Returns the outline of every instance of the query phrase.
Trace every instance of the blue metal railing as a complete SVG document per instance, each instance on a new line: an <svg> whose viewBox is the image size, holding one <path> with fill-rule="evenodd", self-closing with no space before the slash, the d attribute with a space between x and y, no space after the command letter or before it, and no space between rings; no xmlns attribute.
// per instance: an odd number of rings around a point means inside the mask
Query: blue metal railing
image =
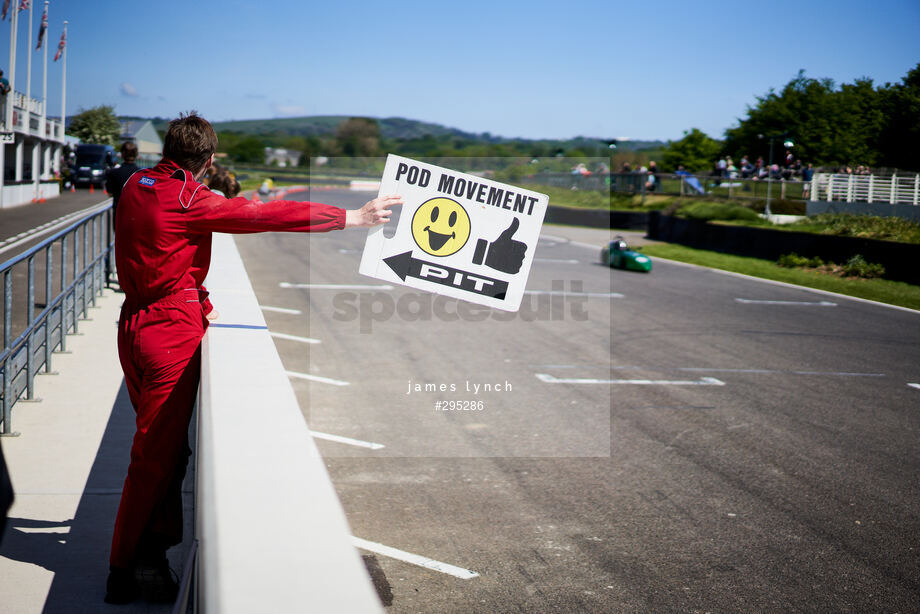
<svg viewBox="0 0 920 614"><path fill-rule="evenodd" d="M110 204L92 213L24 252L1 264L3 340L0 364L0 436L18 435L12 431L11 419L12 407L25 392L24 400L34 400L34 377L40 373L51 373L51 360L53 351L66 351L66 335L78 333L78 320L86 318L89 307L94 306L96 296L101 294L112 267L114 238L111 229L112 208ZM44 270L44 302L40 312L35 313L40 306L36 302L36 261ZM25 306L14 310L14 279L19 284L25 282ZM21 332L14 332L14 322L21 328Z"/></svg>

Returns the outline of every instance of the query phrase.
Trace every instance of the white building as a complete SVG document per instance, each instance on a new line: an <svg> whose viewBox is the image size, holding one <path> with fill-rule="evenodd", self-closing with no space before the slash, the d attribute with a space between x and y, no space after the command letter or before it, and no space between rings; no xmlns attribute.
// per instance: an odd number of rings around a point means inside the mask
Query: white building
<svg viewBox="0 0 920 614"><path fill-rule="evenodd" d="M276 164L280 167L297 166L299 162L302 152L281 148L277 148L265 147L265 164L268 165Z"/></svg>
<svg viewBox="0 0 920 614"><path fill-rule="evenodd" d="M158 163L162 155L162 141L151 120L120 120L120 140L122 144L129 141L133 142L138 148L138 156L137 165L141 167L152 167Z"/></svg>
<svg viewBox="0 0 920 614"><path fill-rule="evenodd" d="M0 106L0 141L3 145L0 149L0 167L3 171L0 175L0 208L12 207L58 196L60 192L59 176L64 140L64 130L60 120L46 117L43 102L33 98L28 98L20 92L13 91L4 97Z"/></svg>

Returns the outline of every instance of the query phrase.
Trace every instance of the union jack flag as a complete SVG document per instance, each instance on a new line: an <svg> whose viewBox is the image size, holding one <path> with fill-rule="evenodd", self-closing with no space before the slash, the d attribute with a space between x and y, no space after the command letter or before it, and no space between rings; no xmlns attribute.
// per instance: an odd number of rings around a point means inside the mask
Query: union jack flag
<svg viewBox="0 0 920 614"><path fill-rule="evenodd" d="M36 48L36 50L41 48L43 44L43 39L45 34L48 27L48 6L46 3L43 13L41 21L40 28L38 35L38 42Z"/></svg>
<svg viewBox="0 0 920 614"><path fill-rule="evenodd" d="M58 61L62 55L66 45L66 28L62 33L60 41L58 47L57 51L52 61Z"/></svg>
<svg viewBox="0 0 920 614"><path fill-rule="evenodd" d="M2 15L0 15L0 19L1 19L5 20L7 16L10 6L10 0L4 0L3 6L2 9Z"/></svg>
<svg viewBox="0 0 920 614"><path fill-rule="evenodd" d="M20 13L21 12L30 9L31 0L21 0L19 8Z"/></svg>

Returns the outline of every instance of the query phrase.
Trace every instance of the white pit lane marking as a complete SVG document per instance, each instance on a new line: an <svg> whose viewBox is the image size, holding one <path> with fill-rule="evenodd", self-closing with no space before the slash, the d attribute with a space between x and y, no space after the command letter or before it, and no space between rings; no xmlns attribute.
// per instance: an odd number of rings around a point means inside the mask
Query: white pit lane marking
<svg viewBox="0 0 920 614"><path fill-rule="evenodd" d="M709 377L703 377L698 380L659 380L637 379L607 379L557 378L548 374L536 373L535 376L542 381L547 383L562 384L592 384L615 385L666 385L685 386L689 385L706 386L725 386L725 383L715 378Z"/></svg>
<svg viewBox="0 0 920 614"><path fill-rule="evenodd" d="M615 298L624 298L623 294L612 292L607 293L599 292L577 292L555 291L532 290L523 291L525 295L553 295L577 297L592 297Z"/></svg>
<svg viewBox="0 0 920 614"><path fill-rule="evenodd" d="M385 447L384 444L364 441L347 437L313 431L311 429L311 433L314 438L366 448L373 450L381 449Z"/></svg>
<svg viewBox="0 0 920 614"><path fill-rule="evenodd" d="M746 304L779 305L819 306L820 307L836 307L838 304L830 301L795 301L773 300L759 300L751 299L735 298L734 300L739 303Z"/></svg>
<svg viewBox="0 0 920 614"><path fill-rule="evenodd" d="M296 379L300 379L339 386L350 386L349 382L341 380L308 374L291 371L285 371L288 376Z"/></svg>
<svg viewBox="0 0 920 614"><path fill-rule="evenodd" d="M292 335L283 333L275 332L269 332L272 337L304 343L311 344L318 344L322 342L317 339L311 338Z"/></svg>
<svg viewBox="0 0 920 614"><path fill-rule="evenodd" d="M302 314L302 310L286 308L270 306L260 305L260 309L271 312L287 314L294 315L298 315Z"/></svg>
<svg viewBox="0 0 920 614"><path fill-rule="evenodd" d="M395 286L384 284L377 285L373 284L320 284L300 283L280 282L278 287L285 288L305 289L326 290L376 290L385 291L393 290Z"/></svg>
<svg viewBox="0 0 920 614"><path fill-rule="evenodd" d="M702 372L720 372L731 373L754 374L785 374L827 376L856 377L886 377L886 374L880 373L817 371L787 370L753 369L713 368L691 367L677 368L678 371Z"/></svg>
<svg viewBox="0 0 920 614"><path fill-rule="evenodd" d="M910 387L917 389L920 389L920 383L908 383L907 385Z"/></svg>
<svg viewBox="0 0 920 614"><path fill-rule="evenodd" d="M369 541L353 536L352 541L356 547L402 561L453 576L462 579L470 579L480 576L476 572L438 561L422 556L404 551L374 542Z"/></svg>

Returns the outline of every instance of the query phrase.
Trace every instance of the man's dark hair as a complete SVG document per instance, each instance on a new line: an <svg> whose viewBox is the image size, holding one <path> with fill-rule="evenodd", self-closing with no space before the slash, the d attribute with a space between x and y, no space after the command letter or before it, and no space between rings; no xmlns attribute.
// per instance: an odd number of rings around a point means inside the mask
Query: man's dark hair
<svg viewBox="0 0 920 614"><path fill-rule="evenodd" d="M132 163L136 161L138 154L138 149L136 144L130 141L126 141L121 147L121 151L123 162L128 163Z"/></svg>
<svg viewBox="0 0 920 614"><path fill-rule="evenodd" d="M164 139L163 156L185 169L195 174L202 170L206 165L211 155L216 152L218 142L216 134L210 123L202 117L198 116L196 111L191 111L171 121Z"/></svg>

